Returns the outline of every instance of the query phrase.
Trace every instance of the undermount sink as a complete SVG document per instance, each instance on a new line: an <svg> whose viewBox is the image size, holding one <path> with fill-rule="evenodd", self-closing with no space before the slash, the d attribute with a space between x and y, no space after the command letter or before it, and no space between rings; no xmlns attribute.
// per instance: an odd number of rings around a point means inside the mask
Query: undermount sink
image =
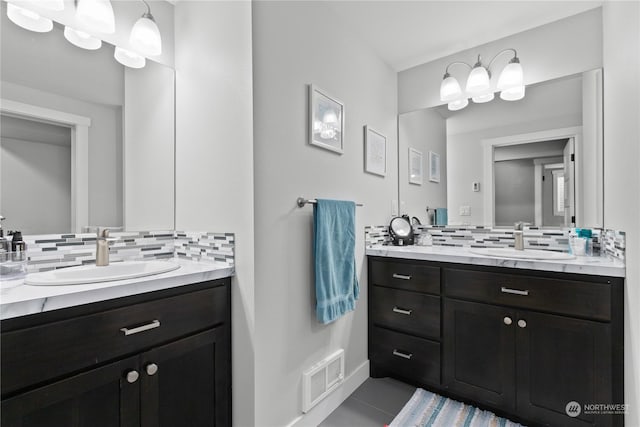
<svg viewBox="0 0 640 427"><path fill-rule="evenodd" d="M151 260L153 261L136 261L116 262L106 266L98 266L92 265L64 268L56 270L38 273L28 274L25 280L25 284L32 285L46 286L67 285L75 285L129 279L159 274L179 269L181 265L165 261Z"/></svg>
<svg viewBox="0 0 640 427"><path fill-rule="evenodd" d="M526 249L524 250L517 250L513 248L472 248L468 251L475 254L494 257L539 260L566 260L575 259L575 256L567 253L551 251Z"/></svg>

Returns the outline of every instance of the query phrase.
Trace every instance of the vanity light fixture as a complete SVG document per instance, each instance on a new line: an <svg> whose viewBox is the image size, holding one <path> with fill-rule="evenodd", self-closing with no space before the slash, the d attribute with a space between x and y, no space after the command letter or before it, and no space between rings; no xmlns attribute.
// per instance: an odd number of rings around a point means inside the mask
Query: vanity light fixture
<svg viewBox="0 0 640 427"><path fill-rule="evenodd" d="M121 64L131 68L143 68L146 63L145 57L140 55L135 52L116 46L114 53L114 58Z"/></svg>
<svg viewBox="0 0 640 427"><path fill-rule="evenodd" d="M474 103L483 103L492 101L495 96L491 88L491 67L497 57L506 52L512 52L514 56L504 68L498 78L497 89L501 91L500 96L502 100L513 101L523 99L525 92L523 70L515 49L508 48L501 51L494 56L487 66L483 65L480 54L476 63L472 66L464 62L458 61L450 63L447 67L440 88L440 98L443 102L447 102L449 110L454 111L464 108L468 105L468 99L470 96ZM470 69L464 92L456 78L450 75L449 68L455 65L463 65Z"/></svg>
<svg viewBox="0 0 640 427"><path fill-rule="evenodd" d="M7 3L7 17L15 24L23 28L31 31L43 33L51 31L53 28L53 24L52 20L41 16L41 15L33 11L17 5L13 3Z"/></svg>
<svg viewBox="0 0 640 427"><path fill-rule="evenodd" d="M156 56L161 54L162 50L162 43L159 29L151 12L149 4L144 0L142 0L147 8L147 12L142 15L142 17L137 20L131 31L129 40L132 47L137 51L147 56Z"/></svg>
<svg viewBox="0 0 640 427"><path fill-rule="evenodd" d="M83 28L99 33L112 34L115 32L115 18L112 5L110 0L77 0L76 11L76 18L81 23Z"/></svg>
<svg viewBox="0 0 640 427"><path fill-rule="evenodd" d="M64 36L69 42L78 47L89 50L96 50L100 48L102 44L102 40L98 38L94 37L87 33L83 31L77 30L66 25L64 31Z"/></svg>

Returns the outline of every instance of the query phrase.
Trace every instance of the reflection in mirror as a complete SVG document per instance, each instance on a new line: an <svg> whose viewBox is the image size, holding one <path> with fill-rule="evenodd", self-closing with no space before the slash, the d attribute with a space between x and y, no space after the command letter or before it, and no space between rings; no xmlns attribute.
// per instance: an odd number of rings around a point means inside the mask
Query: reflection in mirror
<svg viewBox="0 0 640 427"><path fill-rule="evenodd" d="M533 85L527 88L527 97L520 101L508 103L498 99L488 104L472 104L464 110L453 112L442 106L407 113L399 115L399 196L401 213L419 217L423 224L433 224L433 217L426 209L447 207L449 225L513 226L513 222L522 221L545 227L584 226L599 227L603 225L602 124L602 71L598 69ZM411 147L425 152L432 151L441 155L442 177L439 183L425 180L420 186L410 185L406 177L406 152Z"/></svg>
<svg viewBox="0 0 640 427"><path fill-rule="evenodd" d="M564 163L564 151L572 153L573 139L564 139L499 146L494 148L493 168L494 172L494 205L495 225L511 227L515 223L520 221L542 227L557 227L570 226L574 203L573 192L569 191L565 194L565 190L573 187L574 179L570 155L567 159L569 163Z"/></svg>
<svg viewBox="0 0 640 427"><path fill-rule="evenodd" d="M71 132L69 127L9 116L3 113L0 122L1 145L0 188L2 215L8 218L21 218L19 223L13 221L8 224L16 224L28 234L65 233L71 230Z"/></svg>
<svg viewBox="0 0 640 427"><path fill-rule="evenodd" d="M149 60L145 68L138 70L126 69L113 59L113 46L106 43L96 51L79 49L66 41L58 24L48 33L34 33L15 26L2 12L0 48L2 52L0 89L2 93L3 129L7 115L28 120L21 123L34 126L10 126L11 135L3 133L0 159L2 182L0 190L0 214L6 217L4 228L22 230L24 234L36 234L82 232L86 227L101 226L131 229L173 229L174 71L168 67ZM42 138L43 124L58 125L71 132L71 143L64 147ZM42 175L56 170L58 174L52 181ZM66 186L53 191L50 186L64 182ZM39 187L35 193L29 190L27 184ZM128 194L132 197L127 206L125 198ZM49 128L44 134L56 134ZM61 154L65 149L67 154L63 160ZM37 196L46 192L48 197ZM2 11L7 5L2 1ZM17 141L24 144L17 148ZM24 157L28 151L30 160Z"/></svg>

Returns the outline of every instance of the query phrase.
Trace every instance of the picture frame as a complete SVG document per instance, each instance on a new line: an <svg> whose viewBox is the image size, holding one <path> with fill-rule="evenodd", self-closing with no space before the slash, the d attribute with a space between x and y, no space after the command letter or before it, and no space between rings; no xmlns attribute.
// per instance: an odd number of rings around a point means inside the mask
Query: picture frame
<svg viewBox="0 0 640 427"><path fill-rule="evenodd" d="M429 181L431 182L440 183L440 155L434 152L429 151Z"/></svg>
<svg viewBox="0 0 640 427"><path fill-rule="evenodd" d="M309 144L340 154L344 153L344 134L345 112L344 104L336 98L330 95L325 91L310 83L308 93L309 105L308 138Z"/></svg>
<svg viewBox="0 0 640 427"><path fill-rule="evenodd" d="M409 184L422 185L423 181L423 156L422 152L414 148L409 147L408 151L409 157L408 167L409 177Z"/></svg>
<svg viewBox="0 0 640 427"><path fill-rule="evenodd" d="M387 171L386 167L387 147L386 137L365 124L364 129L364 168L365 172L385 177Z"/></svg>

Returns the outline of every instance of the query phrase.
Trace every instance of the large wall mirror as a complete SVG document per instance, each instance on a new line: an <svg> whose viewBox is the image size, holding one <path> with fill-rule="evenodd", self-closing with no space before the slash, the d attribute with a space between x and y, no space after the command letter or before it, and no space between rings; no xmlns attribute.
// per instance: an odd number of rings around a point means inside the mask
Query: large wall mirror
<svg viewBox="0 0 640 427"><path fill-rule="evenodd" d="M482 104L470 104L466 109L453 112L442 106L405 113L399 116L399 196L401 212L416 217L424 224L434 224L433 208L447 208L447 225L480 225L496 227L513 227L514 222L523 221L539 227L561 227L578 226L601 227L603 223L603 170L602 109L602 69L597 69L528 86L525 99L514 102L496 100ZM425 172L421 184L410 183L408 167L410 149L419 150L425 160ZM433 152L439 160L438 170L426 160L430 158ZM439 179L430 179L436 171Z"/></svg>
<svg viewBox="0 0 640 427"><path fill-rule="evenodd" d="M27 31L10 22L6 16L6 3L2 1L1 44L1 128L2 134L0 157L0 214L5 217L4 229L22 230L24 234L43 234L87 231L98 225L127 230L154 229L174 229L174 69L148 59L144 69L125 68L113 59L113 46L105 44L95 52L74 47L64 39L62 26L56 24L51 32L42 34Z"/></svg>

